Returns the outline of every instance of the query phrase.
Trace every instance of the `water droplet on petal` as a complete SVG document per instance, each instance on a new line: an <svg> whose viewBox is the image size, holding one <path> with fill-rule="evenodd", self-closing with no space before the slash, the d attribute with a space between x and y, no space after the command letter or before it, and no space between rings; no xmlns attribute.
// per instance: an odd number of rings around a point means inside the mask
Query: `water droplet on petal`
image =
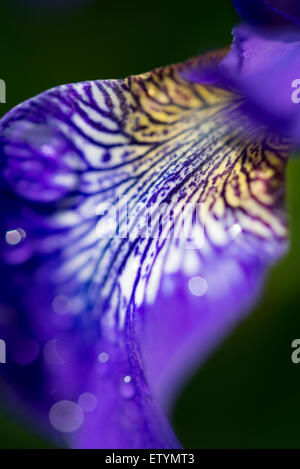
<svg viewBox="0 0 300 469"><path fill-rule="evenodd" d="M201 296L205 295L208 289L208 285L207 280L199 276L194 276L196 277L193 277L189 280L188 285L190 291L192 295L200 297Z"/></svg>
<svg viewBox="0 0 300 469"><path fill-rule="evenodd" d="M237 223L233 225L228 231L232 239L235 239L242 231L242 230L239 224L237 224Z"/></svg>
<svg viewBox="0 0 300 469"><path fill-rule="evenodd" d="M50 145L46 144L43 144L41 147L41 151L44 155L48 156L52 156L56 153L54 148Z"/></svg>
<svg viewBox="0 0 300 469"><path fill-rule="evenodd" d="M131 381L131 377L129 376L125 376L122 381L120 385L120 392L123 397L127 399L131 399L135 394L135 388Z"/></svg>
<svg viewBox="0 0 300 469"><path fill-rule="evenodd" d="M24 230L14 229L16 230L11 230L7 231L5 236L6 242L10 245L16 245L20 243L22 239L22 238L26 236L22 236L22 232L25 233Z"/></svg>
<svg viewBox="0 0 300 469"><path fill-rule="evenodd" d="M103 352L101 352L98 356L98 361L101 363L106 363L109 359L109 355L107 353Z"/></svg>

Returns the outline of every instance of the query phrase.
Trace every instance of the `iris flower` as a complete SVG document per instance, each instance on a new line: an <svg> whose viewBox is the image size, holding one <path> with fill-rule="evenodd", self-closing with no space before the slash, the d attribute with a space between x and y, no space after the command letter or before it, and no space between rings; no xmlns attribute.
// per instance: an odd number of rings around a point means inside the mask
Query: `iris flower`
<svg viewBox="0 0 300 469"><path fill-rule="evenodd" d="M2 399L11 410L34 424L57 443L74 448L181 448L165 416L183 380L249 312L257 300L269 269L286 251L288 246L285 207L285 170L291 148L299 142L300 109L291 98L300 63L299 7L297 1L235 1L245 23L234 29L234 40L231 50L217 51L174 65L124 79L90 81L59 86L22 103L2 118L0 147L1 163L1 321L0 336L6 343L7 363L1 366Z"/></svg>

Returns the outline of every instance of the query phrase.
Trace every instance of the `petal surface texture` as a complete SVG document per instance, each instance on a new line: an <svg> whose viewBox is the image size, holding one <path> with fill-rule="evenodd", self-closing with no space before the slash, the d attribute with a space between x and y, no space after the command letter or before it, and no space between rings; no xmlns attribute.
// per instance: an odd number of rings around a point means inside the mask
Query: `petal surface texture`
<svg viewBox="0 0 300 469"><path fill-rule="evenodd" d="M164 415L183 379L247 312L260 291L266 270L287 248L284 206L284 178L289 142L275 134L268 134L262 125L259 129L243 111L244 99L220 86L192 82L182 77L185 71L218 63L225 53L221 52L142 75L120 80L94 81L60 86L31 99L9 112L1 121L1 297L0 336L7 342L7 362L1 369L1 383L8 404L16 411L28 416L59 443L78 448L176 448L180 446Z"/></svg>

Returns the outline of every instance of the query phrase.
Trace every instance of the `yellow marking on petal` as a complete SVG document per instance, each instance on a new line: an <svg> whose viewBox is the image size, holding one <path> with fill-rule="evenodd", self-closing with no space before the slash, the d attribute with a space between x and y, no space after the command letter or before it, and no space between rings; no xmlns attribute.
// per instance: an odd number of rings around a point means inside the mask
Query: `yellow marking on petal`
<svg viewBox="0 0 300 469"><path fill-rule="evenodd" d="M275 153L268 150L265 151L265 156L270 165L274 167L278 170L282 170L285 166L285 161L282 161Z"/></svg>
<svg viewBox="0 0 300 469"><path fill-rule="evenodd" d="M151 82L147 83L146 81L146 85L147 91L150 97L155 99L156 100L161 104L167 104L171 101L170 100L167 95L163 92L156 86Z"/></svg>
<svg viewBox="0 0 300 469"><path fill-rule="evenodd" d="M275 233L281 236L285 229L282 189L287 154L289 150L289 142L274 134L267 135L264 128L255 129L250 119L239 110L243 101L241 96L220 87L195 83L185 80L181 72L186 68L197 67L210 61L212 57L208 55L187 63L163 68L156 71L128 79L129 93L136 97L137 102L132 104L133 111L126 121L126 132L140 142L158 145L158 149L151 150L148 154L148 161L154 161L171 149L169 173L176 172L179 167L178 180L188 174L189 161L193 159L192 168L200 164L199 172L195 172L193 185L182 189L184 194L177 206L181 208L197 184L199 191L198 198L211 223L228 216L228 211L244 211L243 220L248 220L250 226L257 235L271 238ZM165 161L159 163L156 171L164 171ZM146 161L139 165L141 171L150 166ZM177 162L181 160L180 153L187 164L182 166ZM219 241L228 237L219 233L217 237ZM224 234L228 227L224 220ZM226 114L226 108L230 109L230 114ZM277 221L279 212L281 219Z"/></svg>
<svg viewBox="0 0 300 469"><path fill-rule="evenodd" d="M265 191L266 187L264 182L260 180L256 180L251 182L250 187L252 192L258 200L267 205L271 205L273 200L273 195L268 193Z"/></svg>

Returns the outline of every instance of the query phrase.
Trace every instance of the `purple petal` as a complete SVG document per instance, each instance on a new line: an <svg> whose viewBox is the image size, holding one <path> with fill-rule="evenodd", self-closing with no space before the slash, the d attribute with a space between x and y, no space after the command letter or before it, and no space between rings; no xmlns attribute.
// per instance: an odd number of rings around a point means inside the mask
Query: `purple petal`
<svg viewBox="0 0 300 469"><path fill-rule="evenodd" d="M254 118L266 123L274 130L293 138L299 144L299 125L300 109L298 96L299 90L300 48L300 35L294 31L287 31L275 34L264 34L247 26L242 25L234 29L234 41L230 52L221 63L219 70L224 79L228 82L247 98L249 110Z"/></svg>
<svg viewBox="0 0 300 469"><path fill-rule="evenodd" d="M270 132L275 132L293 140L295 144L299 145L300 139L300 77L299 73L300 67L300 33L294 30L277 30L277 32L268 32L245 25L240 25L233 30L234 40L230 51L219 64L209 64L208 70L203 70L202 66L196 65L192 68L182 72L182 76L188 80L197 83L208 83L222 86L235 91L245 98L244 111L258 125L266 125Z"/></svg>
<svg viewBox="0 0 300 469"><path fill-rule="evenodd" d="M208 353L225 334L245 315L259 291L265 271L286 250L286 223L284 211L284 175L289 143L275 134L268 135L263 127L258 130L243 112L244 100L224 88L194 83L182 78L188 70L205 69L212 62L209 55L192 61L123 80L97 81L60 86L22 104L1 120L1 202L4 209L1 214L1 302L3 311L0 332L7 344L8 362L3 367L2 381L10 405L27 415L54 438L73 447L136 448L175 448L179 445L161 409L167 408L184 374ZM224 53L212 55L218 63Z"/></svg>
<svg viewBox="0 0 300 469"><path fill-rule="evenodd" d="M281 26L286 24L293 23L300 25L300 5L298 0L234 0L235 7L241 16L249 23L261 26Z"/></svg>
<svg viewBox="0 0 300 469"><path fill-rule="evenodd" d="M183 72L182 76L188 80L198 83L207 83L219 85L235 91L245 98L244 111L258 124L266 125L271 132L275 132L292 139L297 146L300 141L300 73L300 31L292 28L280 28L275 30L261 29L246 25L240 25L233 29L234 40L230 51L220 63L209 63L207 69L203 69L201 64Z"/></svg>

